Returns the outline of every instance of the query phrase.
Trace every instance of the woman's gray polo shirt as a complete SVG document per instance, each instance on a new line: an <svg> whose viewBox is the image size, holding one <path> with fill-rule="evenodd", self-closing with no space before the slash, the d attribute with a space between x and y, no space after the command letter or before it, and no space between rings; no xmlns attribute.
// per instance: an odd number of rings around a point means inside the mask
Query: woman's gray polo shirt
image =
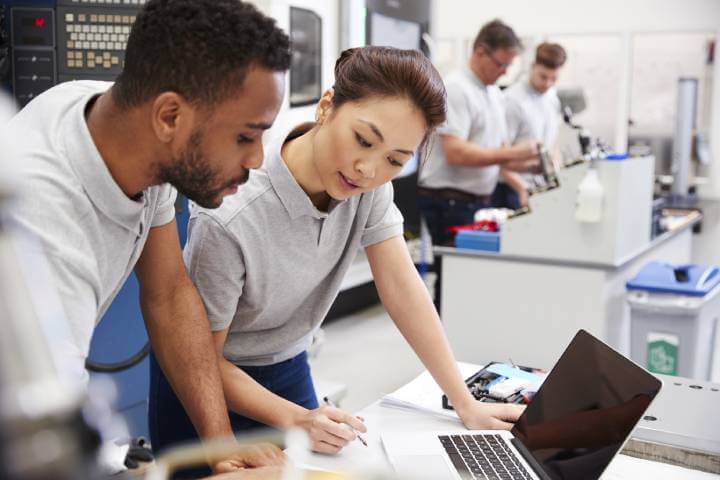
<svg viewBox="0 0 720 480"><path fill-rule="evenodd" d="M393 201L393 191L391 183L341 202L332 201L327 213L319 211L295 180L280 156L281 142L276 142L267 149L263 168L252 172L249 180L234 196L226 197L219 209L209 210L192 205L187 244L183 254L189 273L203 298L212 330L229 330L224 350L225 358L238 365L269 365L289 359L308 349L314 332L323 320L339 291L342 280L360 249L403 234L403 218Z"/></svg>

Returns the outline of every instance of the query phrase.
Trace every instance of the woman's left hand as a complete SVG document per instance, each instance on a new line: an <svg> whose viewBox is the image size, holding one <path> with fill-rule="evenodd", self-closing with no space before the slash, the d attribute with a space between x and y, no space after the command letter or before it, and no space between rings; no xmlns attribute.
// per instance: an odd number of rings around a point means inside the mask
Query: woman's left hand
<svg viewBox="0 0 720 480"><path fill-rule="evenodd" d="M526 407L521 405L498 403L491 404L474 401L464 408L456 409L457 413L464 424L468 429L475 430L510 430L523 412Z"/></svg>

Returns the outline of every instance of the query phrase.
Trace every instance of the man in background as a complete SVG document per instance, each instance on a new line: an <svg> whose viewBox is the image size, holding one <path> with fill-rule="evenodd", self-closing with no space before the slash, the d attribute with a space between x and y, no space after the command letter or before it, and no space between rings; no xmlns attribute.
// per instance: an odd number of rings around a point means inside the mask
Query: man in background
<svg viewBox="0 0 720 480"><path fill-rule="evenodd" d="M503 75L522 48L521 41L511 27L498 20L493 20L481 28L474 42L472 55L465 67L448 75L445 79L448 101L447 121L438 131L436 143L419 174L418 205L435 245L451 245L454 237L447 231L450 226L472 223L476 210L490 206L491 195L495 188L501 166L512 170L526 170L537 161L537 144L530 141L507 147L504 98L495 83ZM441 271L441 256L435 256L434 266L437 276L435 284L435 305L440 309Z"/></svg>
<svg viewBox="0 0 720 480"><path fill-rule="evenodd" d="M531 140L540 143L550 152L554 153L558 135L561 111L560 102L554 87L557 81L559 73L567 58L567 54L560 44L544 42L537 47L534 61L526 78L522 78L504 91L508 134L509 141L513 144L521 144ZM528 191L534 187L532 175L525 175L506 169L501 169L502 180L493 194L493 206L516 209L527 205Z"/></svg>

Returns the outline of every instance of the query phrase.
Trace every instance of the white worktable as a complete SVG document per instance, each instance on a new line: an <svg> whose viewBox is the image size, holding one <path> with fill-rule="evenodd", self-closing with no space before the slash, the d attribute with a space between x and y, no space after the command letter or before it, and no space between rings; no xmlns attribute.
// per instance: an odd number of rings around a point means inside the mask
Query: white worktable
<svg viewBox="0 0 720 480"><path fill-rule="evenodd" d="M457 358L479 364L491 361L505 361L509 357L518 364L550 368L561 354L570 338L582 327L629 357L630 333L630 311L625 299L626 281L634 277L647 262L653 260L682 264L690 262L692 232L689 226L657 238L636 254L613 264L535 258L437 246L433 251L442 256L442 319L448 339Z"/></svg>
<svg viewBox="0 0 720 480"><path fill-rule="evenodd" d="M367 448L358 441L353 442L336 456L317 454L311 454L301 462L311 468L338 472L358 473L353 478L366 478L361 474L371 472L391 472L391 467L383 449L380 436L382 432L460 430L464 429L458 420L434 415L383 406L378 401L356 413L364 419L369 432L363 435L368 444ZM642 478L651 478L655 480L719 480L720 476L621 455L616 457L602 478L606 480L636 480Z"/></svg>

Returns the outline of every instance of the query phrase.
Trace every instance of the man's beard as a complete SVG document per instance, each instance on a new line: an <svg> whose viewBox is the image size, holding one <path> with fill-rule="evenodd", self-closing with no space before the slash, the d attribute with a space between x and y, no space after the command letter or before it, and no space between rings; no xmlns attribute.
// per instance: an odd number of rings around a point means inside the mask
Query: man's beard
<svg viewBox="0 0 720 480"><path fill-rule="evenodd" d="M220 194L225 190L233 186L245 183L249 175L247 170L241 177L234 178L227 182L223 182L219 173L211 168L202 153L201 146L203 138L202 130L197 130L192 133L184 150L178 157L174 158L171 164L159 167L159 176L163 182L170 183L182 194L192 201L205 208L216 208L220 206L223 199Z"/></svg>

